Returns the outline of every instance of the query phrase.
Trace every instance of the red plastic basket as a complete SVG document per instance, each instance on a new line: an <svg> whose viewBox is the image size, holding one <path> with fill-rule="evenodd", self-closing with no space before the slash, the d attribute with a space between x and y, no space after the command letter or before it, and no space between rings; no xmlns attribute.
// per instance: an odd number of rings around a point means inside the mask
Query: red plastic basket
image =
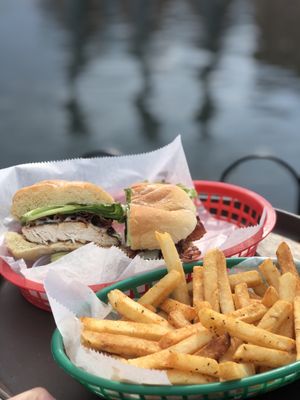
<svg viewBox="0 0 300 400"><path fill-rule="evenodd" d="M266 216L263 226L257 233L247 240L233 247L224 250L226 257L246 257L255 255L256 250L258 243L272 231L276 221L276 212L268 201L261 196L251 191L238 186L225 183L210 181L202 181L196 180L194 184L204 207L217 218L230 222L240 227L245 227L257 224L260 220L263 211L265 208ZM49 303L43 285L29 280L20 275L12 270L5 262L0 260L0 271L4 278L19 288L23 296L32 304L44 310L50 311ZM109 285L109 283L105 284L90 286L95 292Z"/></svg>

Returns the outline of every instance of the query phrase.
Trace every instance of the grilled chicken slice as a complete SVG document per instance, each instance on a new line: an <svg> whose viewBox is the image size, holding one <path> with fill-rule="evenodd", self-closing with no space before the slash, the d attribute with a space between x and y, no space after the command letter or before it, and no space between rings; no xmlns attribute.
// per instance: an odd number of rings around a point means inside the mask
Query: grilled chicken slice
<svg viewBox="0 0 300 400"><path fill-rule="evenodd" d="M28 241L35 243L43 244L54 243L60 241L67 241L85 243L92 242L103 247L107 247L120 244L120 240L116 234L115 236L113 228L98 227L90 223L78 222L62 222L58 223L46 224L30 226L25 226L21 229L23 234Z"/></svg>

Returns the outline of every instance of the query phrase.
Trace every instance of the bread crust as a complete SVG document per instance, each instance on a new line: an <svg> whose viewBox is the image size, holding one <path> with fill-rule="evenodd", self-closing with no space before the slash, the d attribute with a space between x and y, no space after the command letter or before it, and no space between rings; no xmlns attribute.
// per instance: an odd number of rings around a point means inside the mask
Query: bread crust
<svg viewBox="0 0 300 400"><path fill-rule="evenodd" d="M5 243L7 248L11 254L15 259L20 259L22 258L27 261L34 261L40 257L44 255L50 255L62 251L72 251L84 245L82 243L74 242L76 243L68 242L58 242L46 245L39 244L30 242L25 239L24 236L16 232L5 232Z"/></svg>
<svg viewBox="0 0 300 400"><path fill-rule="evenodd" d="M58 180L44 180L18 190L15 194L12 200L11 214L17 219L19 219L27 212L40 207L47 206L64 205L69 203L84 204L94 204L105 203L110 204L114 202L114 200L111 195L106 192L103 188L89 182Z"/></svg>
<svg viewBox="0 0 300 400"><path fill-rule="evenodd" d="M181 240L186 238L195 228L197 222L195 205L184 190L175 185L167 184L152 184L142 183L132 187L132 193L130 211L127 220L128 225L127 227L130 239L130 246L133 250L146 249L158 249L158 244L155 235L155 231L168 232L171 236L174 242L177 243Z"/></svg>

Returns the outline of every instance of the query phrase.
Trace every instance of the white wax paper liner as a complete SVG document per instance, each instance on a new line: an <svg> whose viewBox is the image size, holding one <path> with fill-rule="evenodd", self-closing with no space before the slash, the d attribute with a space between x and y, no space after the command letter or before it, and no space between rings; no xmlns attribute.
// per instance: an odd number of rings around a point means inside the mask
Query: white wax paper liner
<svg viewBox="0 0 300 400"><path fill-rule="evenodd" d="M79 317L84 316L88 316L103 319L108 316L112 309L111 306L104 303L99 300L92 290L78 281L68 279L58 272L53 270L48 273L45 282L45 288L56 324L63 338L66 353L72 362L78 367L94 375L107 379L130 383L143 384L169 385L171 384L165 372L139 368L125 364L111 357L83 347L80 343L80 333L81 329Z"/></svg>
<svg viewBox="0 0 300 400"><path fill-rule="evenodd" d="M123 196L123 189L137 182L147 180L151 182L163 180L174 184L181 183L188 187L193 187L193 184L182 145L180 136L177 136L171 143L157 150L146 153L113 157L104 157L33 163L25 164L14 166L0 170L0 233L7 230L3 223L4 219L10 215L11 200L15 192L19 189L45 179L62 179L69 180L88 181L100 185L117 199Z"/></svg>

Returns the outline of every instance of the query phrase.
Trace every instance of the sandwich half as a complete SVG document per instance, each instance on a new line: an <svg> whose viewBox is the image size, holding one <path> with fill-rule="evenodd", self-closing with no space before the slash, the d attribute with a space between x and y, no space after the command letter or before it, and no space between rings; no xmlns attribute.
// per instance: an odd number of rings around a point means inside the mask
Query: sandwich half
<svg viewBox="0 0 300 400"><path fill-rule="evenodd" d="M121 204L115 203L113 197L102 188L94 184L87 182L56 180L44 180L33 185L25 187L17 191L12 200L11 215L22 224L20 232L7 232L5 236L5 242L8 249L15 258L23 258L27 260L35 260L43 255L66 251L72 251L87 243L92 242L102 247L118 246L122 242L112 225L114 219L122 223L124 219L124 210Z"/></svg>
<svg viewBox="0 0 300 400"><path fill-rule="evenodd" d="M205 233L205 229L199 219L194 202L183 188L177 185L160 183L151 184L143 182L135 185L126 190L127 198L126 243L132 250L154 250L159 248L155 235L155 231L168 232L182 255L191 250L192 242L201 238ZM199 250L196 257L199 258Z"/></svg>

